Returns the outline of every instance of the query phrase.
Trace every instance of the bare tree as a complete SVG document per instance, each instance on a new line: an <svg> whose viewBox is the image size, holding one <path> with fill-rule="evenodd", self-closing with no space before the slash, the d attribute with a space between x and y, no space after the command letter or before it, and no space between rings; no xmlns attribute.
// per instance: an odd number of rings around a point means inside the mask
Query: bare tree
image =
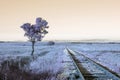
<svg viewBox="0 0 120 80"><path fill-rule="evenodd" d="M32 25L29 23L24 23L21 27L25 32L24 36L28 37L28 38L32 43L32 51L31 55L33 55L34 51L34 46L36 41L41 41L42 39L48 32L46 29L50 27L46 25L49 23L45 20L39 17L37 18L36 19L36 24Z"/></svg>

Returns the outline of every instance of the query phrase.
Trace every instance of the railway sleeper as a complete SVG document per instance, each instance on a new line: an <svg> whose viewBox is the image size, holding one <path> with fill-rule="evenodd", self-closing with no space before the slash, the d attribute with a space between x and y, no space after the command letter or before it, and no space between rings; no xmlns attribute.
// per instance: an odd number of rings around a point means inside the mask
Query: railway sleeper
<svg viewBox="0 0 120 80"><path fill-rule="evenodd" d="M70 73L68 79L69 80L81 80L79 74L77 73Z"/></svg>

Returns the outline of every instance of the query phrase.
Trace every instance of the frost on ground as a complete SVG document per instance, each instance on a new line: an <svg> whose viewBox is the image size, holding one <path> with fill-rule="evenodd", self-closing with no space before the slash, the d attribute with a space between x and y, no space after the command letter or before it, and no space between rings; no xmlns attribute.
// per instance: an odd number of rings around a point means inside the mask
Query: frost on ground
<svg viewBox="0 0 120 80"><path fill-rule="evenodd" d="M84 43L80 44L74 44L70 47L73 49L77 51L81 51L83 54L92 59L95 61L96 61L104 66L108 68L119 75L120 75L120 62L119 64L120 58L120 43Z"/></svg>
<svg viewBox="0 0 120 80"><path fill-rule="evenodd" d="M63 43L65 42L59 43L55 43L55 45L49 45L45 42L36 43L35 46L35 52L34 56L31 56L31 43L29 42L7 42L3 43L0 43L0 78L5 76L11 80L66 80L67 78L74 68L73 64L71 64L69 56L66 53L65 48L68 47L74 50L80 51L82 52L89 57L94 60L114 71L119 74L120 74L120 63L119 65L120 57L120 44L116 43L79 43L75 44L71 43Z"/></svg>
<svg viewBox="0 0 120 80"><path fill-rule="evenodd" d="M52 46L45 43L37 43L35 46L35 52L34 56L32 56L30 55L31 51L31 45L28 41L27 43L0 43L0 75L1 73L0 77L4 77L6 74L7 78L14 80L47 80L66 80L68 76L68 75L65 70L65 66L68 65L63 63L64 59L66 59L67 56L66 55L64 52L65 46L61 45L52 45Z"/></svg>

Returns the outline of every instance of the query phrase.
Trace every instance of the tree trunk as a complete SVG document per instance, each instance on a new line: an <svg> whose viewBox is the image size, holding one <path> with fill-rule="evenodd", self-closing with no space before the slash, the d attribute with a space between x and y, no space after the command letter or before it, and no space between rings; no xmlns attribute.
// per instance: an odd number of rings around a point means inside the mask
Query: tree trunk
<svg viewBox="0 0 120 80"><path fill-rule="evenodd" d="M34 47L35 41L32 41L32 51L31 55L33 55L34 51Z"/></svg>

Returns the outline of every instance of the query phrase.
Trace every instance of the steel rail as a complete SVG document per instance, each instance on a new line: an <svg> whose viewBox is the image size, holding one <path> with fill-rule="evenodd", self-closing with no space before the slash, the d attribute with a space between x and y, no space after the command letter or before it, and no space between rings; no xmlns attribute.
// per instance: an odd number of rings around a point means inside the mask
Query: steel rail
<svg viewBox="0 0 120 80"><path fill-rule="evenodd" d="M72 61L76 69L79 76L79 79L76 80L85 80L85 79L82 74L79 68L78 69L78 65L75 61L72 55L72 54L68 48L66 48ZM71 78L70 80L75 80Z"/></svg>
<svg viewBox="0 0 120 80"><path fill-rule="evenodd" d="M73 51L85 57L92 62L91 63L93 63L94 65L98 66L99 69L105 71L107 75L111 75L111 76L114 80L118 79L117 80L120 80L120 76L116 74L116 73L105 67L108 68L84 55L84 53L83 52L81 52L80 51L78 52L78 51ZM116 79L115 77L117 77ZM115 78L115 79L114 79Z"/></svg>
<svg viewBox="0 0 120 80"><path fill-rule="evenodd" d="M83 53L80 52L74 51L68 48L65 49L68 51L69 54L72 61L72 60L75 66L76 66L76 68L79 74L79 76L82 76L83 79L80 79L80 80L85 80L84 74L81 72L80 68L78 67L79 66L79 64L78 65L75 59L77 56L75 56L76 53L79 54L79 56L82 56L87 59L86 60L91 64L95 66L100 70L103 71L105 75L103 75L101 76L101 75L96 75L95 73L94 76L96 76L96 77L99 76L99 78L94 80L102 80L103 79L102 77L105 77L105 76L109 78L107 80L120 80L120 78L112 73L109 70L106 69L103 66L94 61L84 55L83 55ZM88 77L92 77L92 75ZM101 78L100 77L101 77ZM87 80L88 80L88 79Z"/></svg>

